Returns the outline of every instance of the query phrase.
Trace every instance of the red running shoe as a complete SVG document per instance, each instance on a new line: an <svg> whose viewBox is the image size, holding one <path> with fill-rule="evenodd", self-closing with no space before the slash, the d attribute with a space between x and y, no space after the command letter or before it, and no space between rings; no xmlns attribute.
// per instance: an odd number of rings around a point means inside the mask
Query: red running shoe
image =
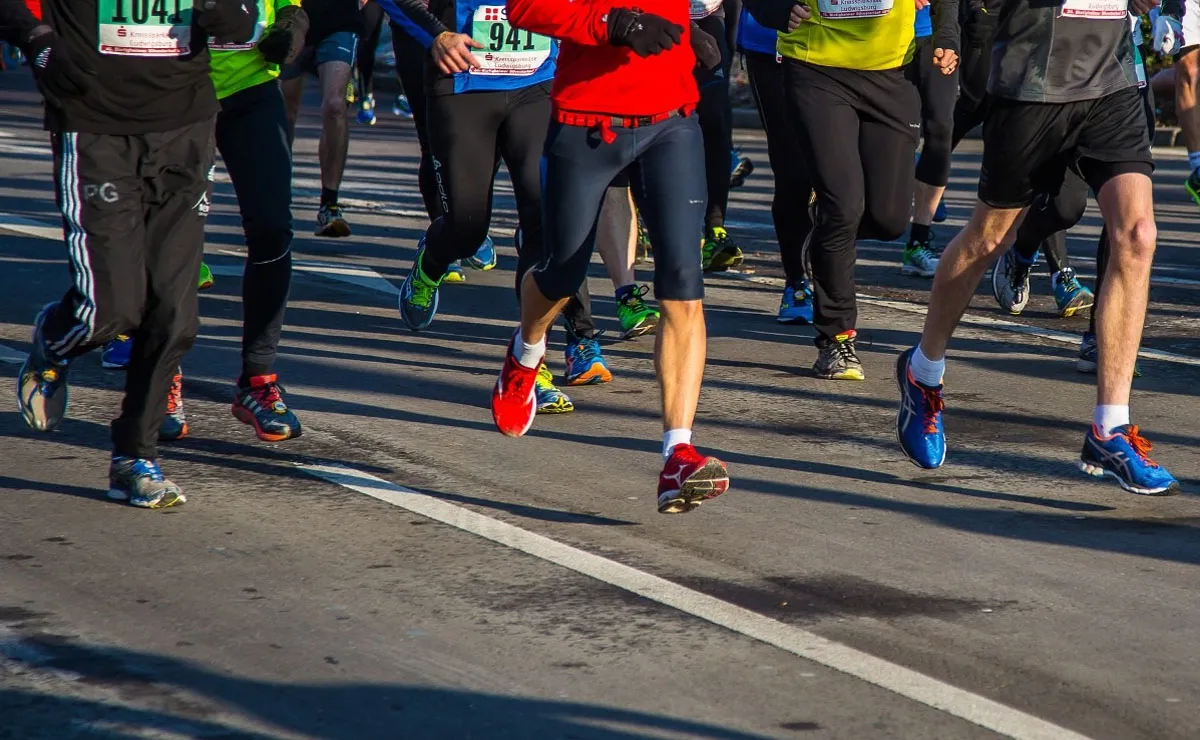
<svg viewBox="0 0 1200 740"><path fill-rule="evenodd" d="M660 475L658 491L658 512L663 513L687 513L699 506L705 500L714 498L725 492L729 485L728 474L724 464L715 457L701 455L691 444L680 444L674 448Z"/></svg>
<svg viewBox="0 0 1200 740"><path fill-rule="evenodd" d="M494 388L491 403L494 421L498 430L506 436L515 437L523 436L532 425L536 412L535 381L540 360L534 368L528 368L518 363L514 356L513 351L516 333L509 343L502 370Z"/></svg>

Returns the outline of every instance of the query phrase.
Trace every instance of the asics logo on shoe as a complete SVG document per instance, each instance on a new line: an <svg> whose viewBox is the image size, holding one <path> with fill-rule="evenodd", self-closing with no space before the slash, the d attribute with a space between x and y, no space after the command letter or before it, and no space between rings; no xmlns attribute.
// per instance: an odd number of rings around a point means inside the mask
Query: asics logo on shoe
<svg viewBox="0 0 1200 740"><path fill-rule="evenodd" d="M45 70L48 66L51 53L51 47L46 47L40 51L35 59L34 64L40 69Z"/></svg>
<svg viewBox="0 0 1200 740"><path fill-rule="evenodd" d="M663 471L662 476L663 480L672 481L675 483L676 488L681 487L683 480L683 475L685 471L685 466L682 464L676 464L676 468L674 472L668 474L666 470Z"/></svg>

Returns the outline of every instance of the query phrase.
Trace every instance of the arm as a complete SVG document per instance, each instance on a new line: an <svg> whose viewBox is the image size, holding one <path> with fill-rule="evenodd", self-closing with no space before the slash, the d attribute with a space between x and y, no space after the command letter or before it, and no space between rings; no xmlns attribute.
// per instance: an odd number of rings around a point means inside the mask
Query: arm
<svg viewBox="0 0 1200 740"><path fill-rule="evenodd" d="M744 0L744 7L757 22L767 28L785 33L789 32L789 17L794 6L798 4L795 0Z"/></svg>
<svg viewBox="0 0 1200 740"><path fill-rule="evenodd" d="M245 43L254 37L258 18L258 6L248 0L196 0L193 20L211 36L223 42Z"/></svg>
<svg viewBox="0 0 1200 740"><path fill-rule="evenodd" d="M956 52L960 52L959 5L959 0L932 0L931 12L933 28L933 48Z"/></svg>
<svg viewBox="0 0 1200 740"><path fill-rule="evenodd" d="M568 40L575 43L592 46L608 45L609 41L607 13L616 6L613 0L600 0L596 2L578 3L567 0L506 0L509 23L513 26L561 40Z"/></svg>
<svg viewBox="0 0 1200 740"><path fill-rule="evenodd" d="M40 22L30 11L23 0L0 0L0 40L21 48L27 44L35 28L39 26Z"/></svg>
<svg viewBox="0 0 1200 740"><path fill-rule="evenodd" d="M393 22L400 26L424 46L430 48L434 39L441 34L450 30L438 19L434 16L417 0L377 0Z"/></svg>

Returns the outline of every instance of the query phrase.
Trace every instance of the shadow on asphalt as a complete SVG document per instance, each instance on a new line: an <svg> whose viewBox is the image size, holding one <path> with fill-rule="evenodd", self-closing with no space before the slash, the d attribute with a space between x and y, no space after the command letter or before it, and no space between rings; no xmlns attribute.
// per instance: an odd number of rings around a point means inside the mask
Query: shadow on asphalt
<svg viewBox="0 0 1200 740"><path fill-rule="evenodd" d="M211 709L212 703L226 707L262 726L325 740L442 740L477 737L492 740L538 738L571 738L577 740L635 740L663 737L665 732L706 740L765 740L765 736L683 719L592 704L392 684L338 683L316 684L279 683L217 673L186 660L123 649L82 644L68 637L41 634L0 646L25 667L65 672L79 676L79 682L107 689L133 701L152 704L156 709L127 708L113 703L23 690L0 689L0 717L24 740L52 740L81 736L118 740L147 737L150 732L171 732L179 736L247 740L266 740L279 737L274 731L245 731L226 722ZM820 730L817 723L786 722L783 730Z"/></svg>

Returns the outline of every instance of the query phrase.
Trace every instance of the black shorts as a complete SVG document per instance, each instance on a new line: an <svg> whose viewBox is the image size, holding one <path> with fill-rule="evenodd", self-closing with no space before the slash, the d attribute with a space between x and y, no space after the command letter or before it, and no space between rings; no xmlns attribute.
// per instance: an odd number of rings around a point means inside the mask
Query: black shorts
<svg viewBox="0 0 1200 740"><path fill-rule="evenodd" d="M1097 99L1067 103L1035 103L996 98L991 99L984 124L984 149L978 193L980 201L994 208L1022 208L1031 204L1036 193L1057 193L1068 168L1075 168L1095 193L1114 176L1127 173L1151 174L1154 168L1147 131L1143 98L1135 86Z"/></svg>

